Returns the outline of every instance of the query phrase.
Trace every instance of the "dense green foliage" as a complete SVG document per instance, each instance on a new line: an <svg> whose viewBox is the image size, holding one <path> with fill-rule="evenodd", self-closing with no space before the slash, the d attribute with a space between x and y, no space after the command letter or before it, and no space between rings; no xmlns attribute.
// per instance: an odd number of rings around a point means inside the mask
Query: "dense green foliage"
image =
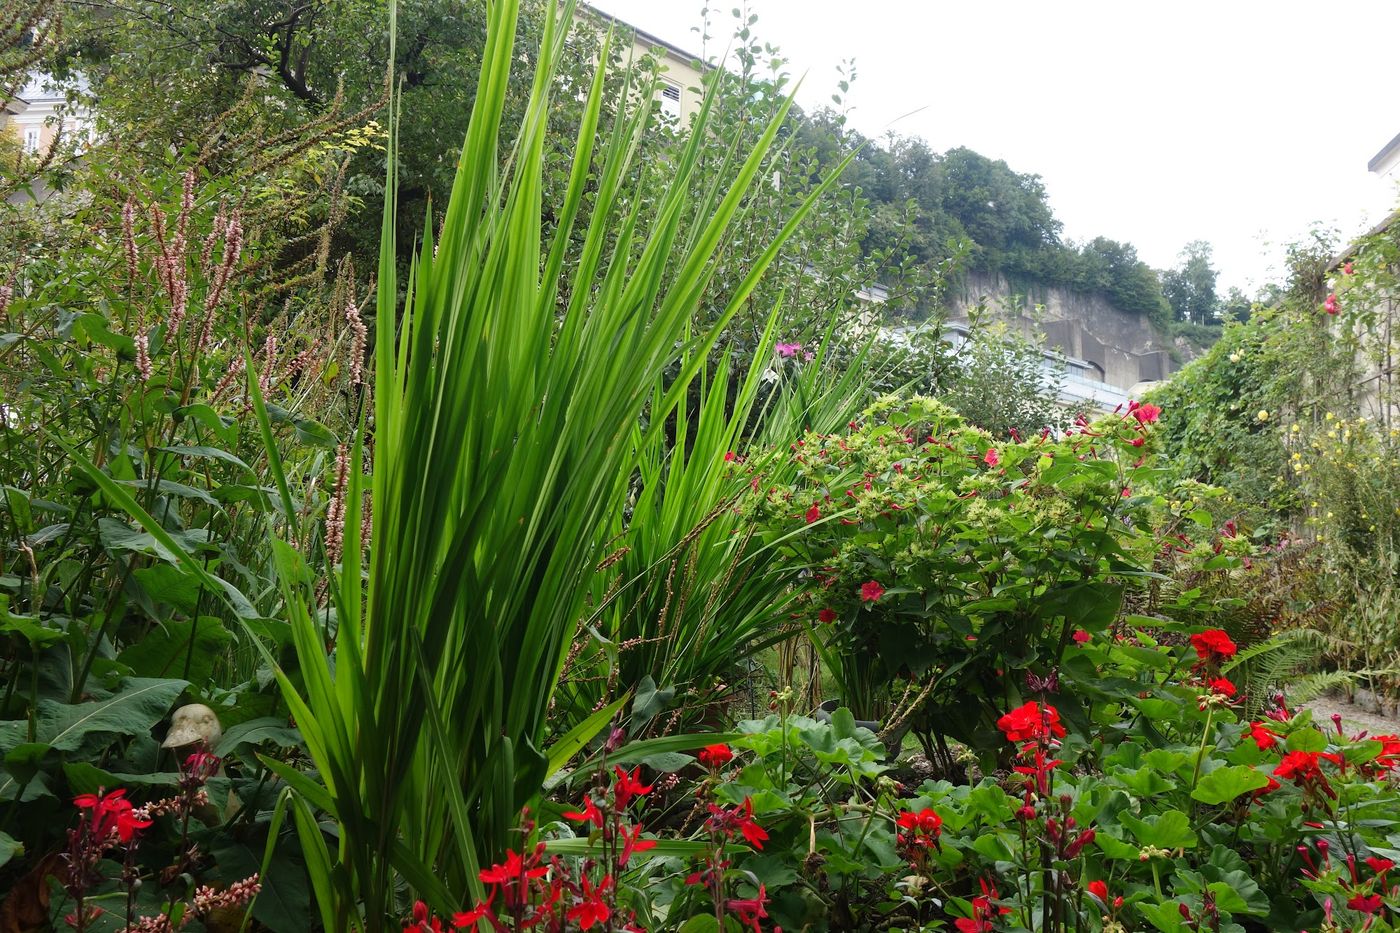
<svg viewBox="0 0 1400 933"><path fill-rule="evenodd" d="M1034 276L1061 259L1148 303L1150 274L1122 244L1061 245L1039 181L961 149L937 157L901 140L851 153L839 115L797 120L780 60L739 21L739 68L708 73L696 124L679 134L653 108L654 62L623 68L608 39L551 6L498 2L452 23L412 4L382 49L406 78L391 94L347 50L347 29L378 36L377 5L306 7L285 23L273 3L201 10L134 6L73 15L69 62L91 69L100 102L169 66L170 122L128 136L114 131L138 111L115 103L82 159L4 166L8 183L42 171L62 189L45 203L6 202L3 233L17 260L0 275L0 921L14 929L151 930L685 930L1229 931L1395 929L1400 738L1315 728L1290 682L1314 652L1341 669L1308 689L1362 675L1393 685L1400 532L1390 316L1400 252L1394 233L1367 240L1336 270L1321 250L1297 250L1293 285L1151 402L1057 429L1034 345L975 319L957 356L937 325L876 341L881 316L851 301L852 287L891 273L898 308L937 293L962 250L980 267ZM893 151L916 167L887 198L863 191ZM457 127L461 144L449 159L414 134ZM470 71L468 109L434 81ZM462 53L436 73L431 35Z"/></svg>
<svg viewBox="0 0 1400 933"><path fill-rule="evenodd" d="M1322 235L1290 249L1291 280L1277 290L1273 306L1258 310L1244 323L1227 325L1220 343L1149 397L1173 415L1164 419L1162 439L1172 462L1180 473L1229 488L1241 522L1252 533L1306 553L1299 577L1308 584L1302 597L1327 610L1311 620L1331 637L1323 662L1344 669L1365 671L1372 687L1393 691L1400 646L1385 619L1393 618L1397 580L1397 448L1394 312L1399 234L1392 228L1351 244L1345 262L1334 262L1334 241Z"/></svg>

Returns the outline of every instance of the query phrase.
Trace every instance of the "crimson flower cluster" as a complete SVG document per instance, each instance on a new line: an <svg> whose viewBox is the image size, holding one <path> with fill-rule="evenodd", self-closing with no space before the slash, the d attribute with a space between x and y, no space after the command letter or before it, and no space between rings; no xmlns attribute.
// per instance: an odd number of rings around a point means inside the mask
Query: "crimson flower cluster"
<svg viewBox="0 0 1400 933"><path fill-rule="evenodd" d="M910 810L901 812L896 821L897 826L896 841L901 853L913 869L921 873L927 869L930 850L938 848L943 822L941 816L930 807L917 812Z"/></svg>
<svg viewBox="0 0 1400 933"><path fill-rule="evenodd" d="M76 797L73 804L81 810L91 811L89 830L93 838L105 846L117 840L123 843L130 843L137 831L149 828L153 823L149 820L140 818L133 805L125 796L125 789L117 789L105 794L87 794Z"/></svg>
<svg viewBox="0 0 1400 933"><path fill-rule="evenodd" d="M995 929L995 922L999 916L1011 913L1010 908L999 905L999 895L994 885L990 885L985 879L981 879L980 884L983 894L972 899L972 917L954 919L954 923L959 933L992 933Z"/></svg>

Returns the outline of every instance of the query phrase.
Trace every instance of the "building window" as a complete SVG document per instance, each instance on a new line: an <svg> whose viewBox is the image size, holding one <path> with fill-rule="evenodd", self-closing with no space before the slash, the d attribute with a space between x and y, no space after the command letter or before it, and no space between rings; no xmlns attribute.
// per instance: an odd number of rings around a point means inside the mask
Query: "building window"
<svg viewBox="0 0 1400 933"><path fill-rule="evenodd" d="M679 120L681 115L680 101L681 97L681 86L673 82L663 80L660 95L660 105L661 113L672 120Z"/></svg>
<svg viewBox="0 0 1400 933"><path fill-rule="evenodd" d="M24 151L28 153L38 153L40 142L40 129L37 127L30 127L24 129L23 144Z"/></svg>

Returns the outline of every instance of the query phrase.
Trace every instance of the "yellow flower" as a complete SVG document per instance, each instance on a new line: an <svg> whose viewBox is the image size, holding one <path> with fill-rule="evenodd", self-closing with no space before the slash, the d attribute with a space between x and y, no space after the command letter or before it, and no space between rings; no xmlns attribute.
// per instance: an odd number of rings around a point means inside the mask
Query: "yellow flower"
<svg viewBox="0 0 1400 933"><path fill-rule="evenodd" d="M1257 415L1257 419L1261 422L1266 422L1270 416L1268 410L1260 410Z"/></svg>

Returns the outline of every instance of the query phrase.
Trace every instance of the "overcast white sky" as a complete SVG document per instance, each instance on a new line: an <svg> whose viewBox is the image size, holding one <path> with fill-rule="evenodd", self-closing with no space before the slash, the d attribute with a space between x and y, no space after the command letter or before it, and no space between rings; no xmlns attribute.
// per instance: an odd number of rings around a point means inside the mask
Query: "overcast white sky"
<svg viewBox="0 0 1400 933"><path fill-rule="evenodd" d="M1239 285L1251 292L1276 272L1282 246L1319 221L1356 234L1382 219L1397 202L1397 189L1366 172L1366 162L1400 131L1400 106L1395 103L1400 13L1398 0L1354 0L1348 4L1241 0L1024 2L1020 0L747 0L760 38L780 46L795 75L808 74L799 102L811 107L829 99L841 60L855 57L858 77L850 96L853 125L870 136L891 129L925 138L937 151L960 145L1042 176L1066 237L1079 240L1101 235L1132 242L1149 265L1169 268L1186 241L1202 238L1213 243L1222 286ZM594 5L662 38L698 54L701 0L594 0ZM710 0L719 10L712 32L722 50L736 0ZM900 115L925 109L890 126Z"/></svg>

